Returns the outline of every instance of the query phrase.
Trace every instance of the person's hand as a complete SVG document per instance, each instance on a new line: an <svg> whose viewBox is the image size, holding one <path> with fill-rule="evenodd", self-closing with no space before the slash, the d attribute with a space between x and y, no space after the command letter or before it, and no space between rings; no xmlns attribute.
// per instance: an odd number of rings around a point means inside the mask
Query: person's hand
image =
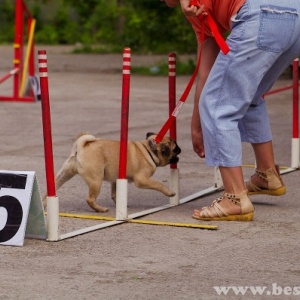
<svg viewBox="0 0 300 300"><path fill-rule="evenodd" d="M190 2L192 1L188 0L180 0L181 8L183 13L187 16L192 16L196 17L202 14L206 14L204 7L204 5L191 5Z"/></svg>
<svg viewBox="0 0 300 300"><path fill-rule="evenodd" d="M203 136L201 128L200 130L194 131L196 130L192 130L192 134L191 135L193 148L195 152L199 157L204 158L205 156L204 145L203 140Z"/></svg>
<svg viewBox="0 0 300 300"><path fill-rule="evenodd" d="M191 122L191 136L193 148L196 153L199 157L203 158L206 156L205 155L202 130L201 126L200 117L197 106L194 109Z"/></svg>

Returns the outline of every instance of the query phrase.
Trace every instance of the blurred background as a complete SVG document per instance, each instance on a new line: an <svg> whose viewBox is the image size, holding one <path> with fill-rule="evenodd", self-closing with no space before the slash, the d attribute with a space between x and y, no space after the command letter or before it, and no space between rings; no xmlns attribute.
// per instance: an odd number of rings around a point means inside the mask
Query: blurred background
<svg viewBox="0 0 300 300"><path fill-rule="evenodd" d="M144 54L159 54L166 53L173 49L178 53L196 53L196 41L194 33L190 25L183 15L179 6L172 8L167 7L165 3L158 0L46 0L24 0L25 4L36 21L35 36L35 44L54 45L76 45L76 52L93 53L109 53L120 52L125 47L129 47L137 53ZM15 0L0 0L0 44L4 45L13 43L14 37Z"/></svg>

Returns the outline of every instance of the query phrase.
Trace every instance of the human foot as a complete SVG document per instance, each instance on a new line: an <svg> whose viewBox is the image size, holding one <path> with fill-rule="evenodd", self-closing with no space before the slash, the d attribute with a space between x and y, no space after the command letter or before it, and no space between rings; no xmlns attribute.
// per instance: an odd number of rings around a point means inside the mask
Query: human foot
<svg viewBox="0 0 300 300"><path fill-rule="evenodd" d="M246 189L239 194L240 195L231 194L224 192L223 197L215 200L213 202L210 206L204 207L200 210L194 210L192 217L199 220L212 221L249 221L253 220L254 208L249 198Z"/></svg>
<svg viewBox="0 0 300 300"><path fill-rule="evenodd" d="M258 194L266 194L275 196L279 196L285 194L286 192L286 188L281 176L280 175L279 168L280 167L276 166L276 172L271 168L264 171L259 171L261 170L256 169L255 174L251 176L251 178L247 183L246 181L246 186L248 190L249 195Z"/></svg>

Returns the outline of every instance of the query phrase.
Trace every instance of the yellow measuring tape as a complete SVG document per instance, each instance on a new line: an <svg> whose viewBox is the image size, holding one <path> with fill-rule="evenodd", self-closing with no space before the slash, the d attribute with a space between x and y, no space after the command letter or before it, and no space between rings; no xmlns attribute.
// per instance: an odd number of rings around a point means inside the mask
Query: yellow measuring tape
<svg viewBox="0 0 300 300"><path fill-rule="evenodd" d="M159 221L151 220L129 219L125 222L132 223L144 224L153 225L168 226L183 227L196 228L201 229L214 230L218 229L218 226L214 225L198 224L182 223L172 222ZM59 216L62 217L77 218L95 220L111 221L115 221L115 218L111 217L100 216L90 215L73 214L67 213L59 213Z"/></svg>

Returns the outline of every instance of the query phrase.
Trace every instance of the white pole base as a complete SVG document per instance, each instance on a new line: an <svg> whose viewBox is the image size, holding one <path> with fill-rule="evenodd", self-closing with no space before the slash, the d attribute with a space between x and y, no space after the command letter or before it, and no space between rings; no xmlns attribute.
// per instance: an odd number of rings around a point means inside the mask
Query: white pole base
<svg viewBox="0 0 300 300"><path fill-rule="evenodd" d="M48 236L47 240L50 241L58 241L59 239L59 202L58 197L54 196L52 197L47 197L47 226Z"/></svg>
<svg viewBox="0 0 300 300"><path fill-rule="evenodd" d="M179 169L177 168L175 169L170 169L170 189L176 193L176 195L172 197L169 197L169 201L170 205L179 205L180 200L179 195Z"/></svg>
<svg viewBox="0 0 300 300"><path fill-rule="evenodd" d="M292 138L291 147L291 167L294 168L299 168L300 155L299 152L299 138Z"/></svg>
<svg viewBox="0 0 300 300"><path fill-rule="evenodd" d="M116 182L116 220L118 221L122 221L127 220L128 216L127 208L128 184L128 180L126 179L117 179Z"/></svg>

